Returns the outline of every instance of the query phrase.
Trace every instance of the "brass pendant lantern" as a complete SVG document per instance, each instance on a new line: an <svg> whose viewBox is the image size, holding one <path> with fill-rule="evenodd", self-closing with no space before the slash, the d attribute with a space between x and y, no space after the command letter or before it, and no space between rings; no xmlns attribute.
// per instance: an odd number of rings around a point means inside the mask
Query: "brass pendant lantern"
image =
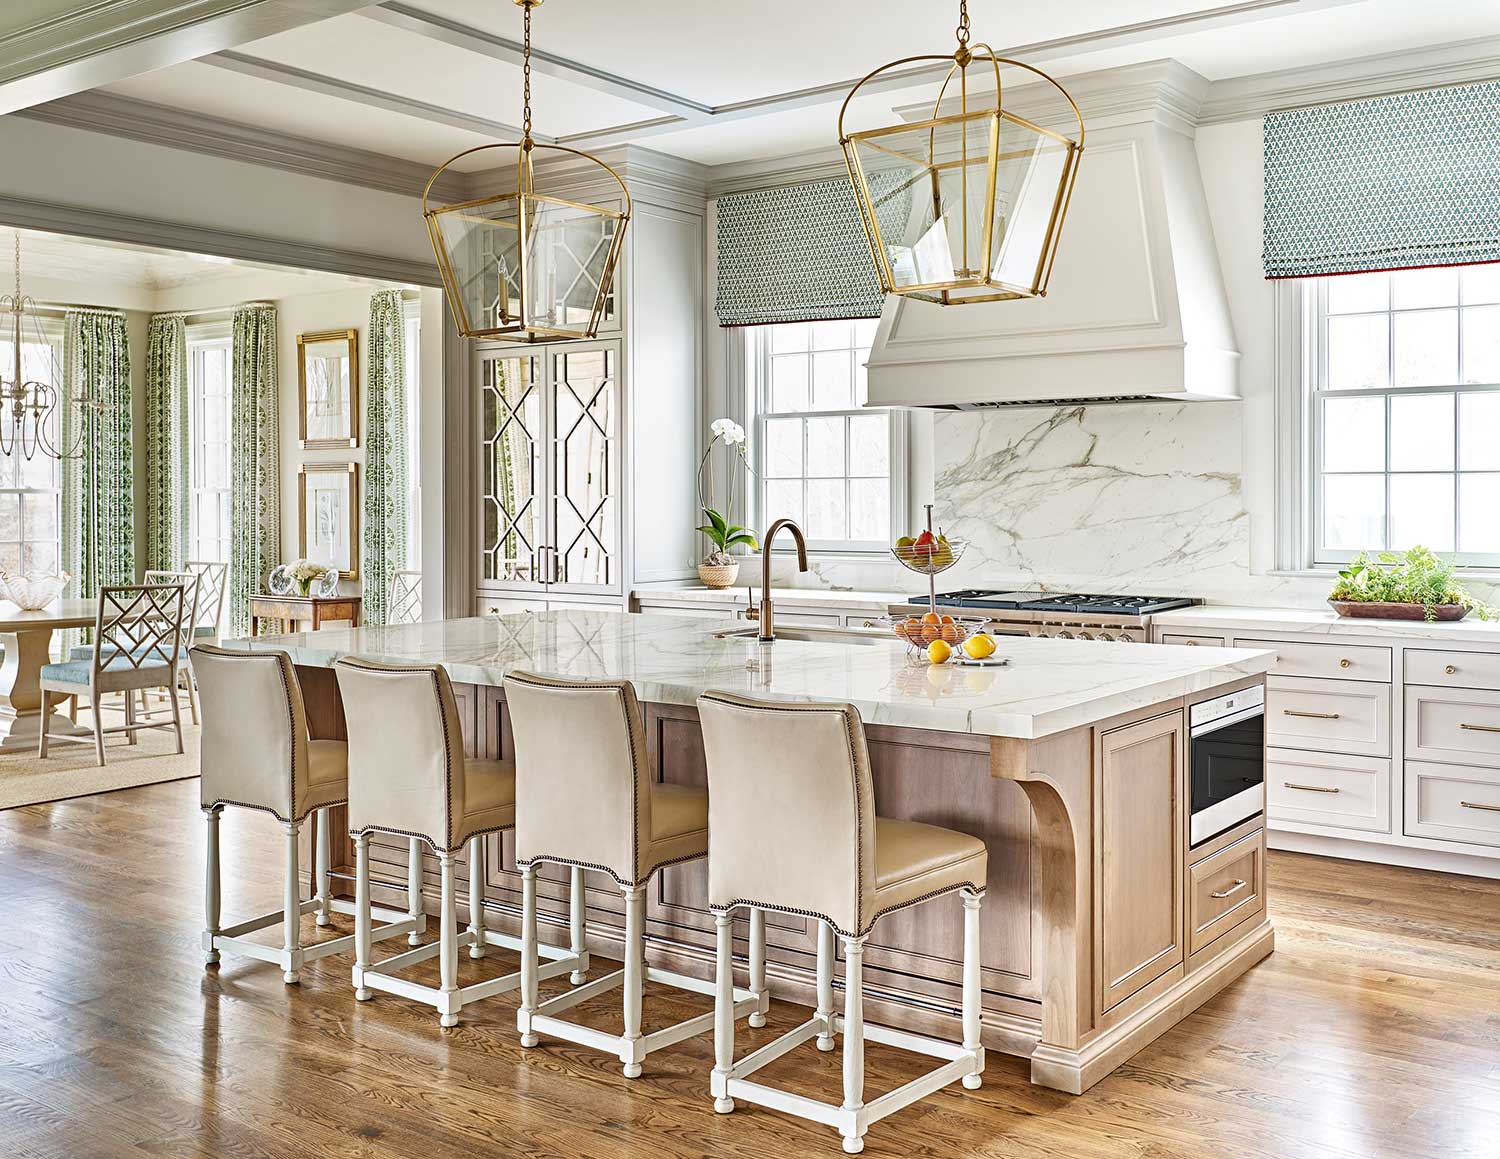
<svg viewBox="0 0 1500 1159"><path fill-rule="evenodd" d="M955 53L913 56L881 66L861 80L847 96L839 114L839 137L878 275L884 292L949 305L1044 296L1084 142L1084 125L1076 105L1061 84L1031 66L997 56L987 44L970 47L967 0L961 0ZM952 61L929 119L846 133L845 117L859 89L884 73L920 62ZM1001 67L1025 70L1047 85L1023 85L1027 106L1055 105L1054 128L1042 123L1043 117L1019 115L1002 105ZM1048 102L1036 100L1037 92L1047 93Z"/></svg>
<svg viewBox="0 0 1500 1159"><path fill-rule="evenodd" d="M595 335L612 299L614 274L631 210L630 195L618 173L598 158L571 148L533 141L531 130L531 13L543 0L513 0L524 12L524 112L522 141L478 146L455 155L434 173L423 193L423 211L455 322L462 335L534 343L590 338ZM442 173L460 159L493 149L497 168L515 165L515 191L439 207L428 204L432 187ZM598 167L597 178L620 188L620 209L551 195L537 188L536 155L542 150L567 158L581 159ZM580 180L576 167L569 167L569 184Z"/></svg>

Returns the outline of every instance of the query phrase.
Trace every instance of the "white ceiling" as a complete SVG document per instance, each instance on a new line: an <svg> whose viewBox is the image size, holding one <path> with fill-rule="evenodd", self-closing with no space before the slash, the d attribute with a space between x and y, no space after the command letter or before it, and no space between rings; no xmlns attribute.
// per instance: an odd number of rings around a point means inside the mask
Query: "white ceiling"
<svg viewBox="0 0 1500 1159"><path fill-rule="evenodd" d="M847 84L881 63L909 54L950 52L957 5L940 0L767 0L751 5L700 0L550 0L534 14L535 47L658 92L649 94L565 70L538 67L533 81L536 130L559 138L663 120L674 98L717 110L710 123L610 134L608 143L637 139L655 149L709 165L779 155L834 144L837 109ZM429 164L497 137L483 122L514 125L520 118L520 69L496 57L495 39L520 42L520 11L502 0L394 0L241 46L232 56L180 64L107 86L105 91L309 138ZM1172 56L1212 81L1500 34L1500 2L1485 0L1092 0L1024 5L1013 0L971 0L973 36L1062 75ZM920 84L875 97L875 105L887 109L923 97L931 86ZM825 87L825 92L749 110L722 108Z"/></svg>

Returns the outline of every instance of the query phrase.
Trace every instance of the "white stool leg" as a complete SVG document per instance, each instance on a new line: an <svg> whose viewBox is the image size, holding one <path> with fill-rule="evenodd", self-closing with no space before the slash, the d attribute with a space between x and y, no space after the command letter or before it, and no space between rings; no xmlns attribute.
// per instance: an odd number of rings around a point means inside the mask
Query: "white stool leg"
<svg viewBox="0 0 1500 1159"><path fill-rule="evenodd" d="M356 1001L368 1001L373 997L372 991L364 985L364 971L370 968L372 953L372 917L371 908L368 833L360 833L354 838L356 867L355 904L355 961L353 973Z"/></svg>
<svg viewBox="0 0 1500 1159"><path fill-rule="evenodd" d="M421 935L425 930L426 926L422 894L422 844L419 838L409 838L409 849L407 895L409 916L416 922L416 927L408 936L408 945L413 946L422 945Z"/></svg>
<svg viewBox="0 0 1500 1159"><path fill-rule="evenodd" d="M486 861L482 835L471 838L469 845L469 900L470 918L469 931L474 935L468 951L470 959L481 959L485 957L486 947L485 941L484 906L486 891Z"/></svg>
<svg viewBox="0 0 1500 1159"><path fill-rule="evenodd" d="M625 1078L638 1078L642 1071L641 1061L634 1056L641 1036L644 959L644 887L624 887L626 926L624 953L624 1029L621 1056Z"/></svg>
<svg viewBox="0 0 1500 1159"><path fill-rule="evenodd" d="M204 945L206 964L214 964L220 960L220 952L215 948L214 941L220 930L221 908L221 881L219 836L221 809L216 807L205 810L206 830L205 915ZM45 713L44 709L43 727L45 728Z"/></svg>
<svg viewBox="0 0 1500 1159"><path fill-rule="evenodd" d="M440 853L441 879L440 923L440 992L439 996L440 1024L445 1027L457 1026L459 1020L458 1013L462 1004L457 981L458 971L458 957L455 866L454 856L449 852Z"/></svg>
<svg viewBox="0 0 1500 1159"><path fill-rule="evenodd" d="M716 973L714 1036L715 1062L711 1078L711 1091L714 1096L714 1108L717 1113L726 1114L734 1111L734 1102L726 1092L734 1057L734 1044L735 1029L732 951L733 919L730 913L716 913Z"/></svg>
<svg viewBox="0 0 1500 1159"><path fill-rule="evenodd" d="M975 1072L962 1076L962 1086L971 1090L981 1087L984 1064L984 1054L981 1037L980 916L982 896L964 889L961 894L964 911L964 952L962 982L962 1016L963 1046L966 1051L974 1051L977 1059Z"/></svg>
<svg viewBox="0 0 1500 1159"><path fill-rule="evenodd" d="M747 1020L749 1026L753 1028L765 1027L766 1021L765 1010L768 1006L765 977L765 912L754 907L750 912L749 979L749 989L758 1001L757 1009L749 1014Z"/></svg>
<svg viewBox="0 0 1500 1159"><path fill-rule="evenodd" d="M823 1022L823 1032L818 1035L815 1045L819 1051L830 1052L835 1048L835 1037L833 1027L833 1010L834 934L832 928L828 923L820 920L818 924L817 939L816 985L817 1005L815 1016Z"/></svg>
<svg viewBox="0 0 1500 1159"><path fill-rule="evenodd" d="M291 822L284 825L285 843L284 921L284 982L290 984L298 982L301 962L300 925L299 857L298 846L300 823Z"/></svg>
<svg viewBox="0 0 1500 1159"><path fill-rule="evenodd" d="M315 874L316 896L319 904L315 919L316 926L327 927L331 919L331 896L329 880L330 844L330 830L328 808L321 808L316 811L316 831Z"/></svg>
<svg viewBox="0 0 1500 1159"><path fill-rule="evenodd" d="M517 1019L522 1047L534 1047L540 1038L531 1028L531 1018L538 1005L538 968L536 905L536 865L529 864L520 867L523 895L521 969L521 996Z"/></svg>
<svg viewBox="0 0 1500 1159"><path fill-rule="evenodd" d="M571 869L569 893L570 915L570 952L577 957L585 952L585 940L586 900L584 870L580 867L574 865ZM581 985L586 979L586 973L582 970L573 970L569 976L570 985Z"/></svg>
<svg viewBox="0 0 1500 1159"><path fill-rule="evenodd" d="M842 1057L843 1067L843 1110L855 1111L863 1107L864 1059L862 981L862 958L864 938L847 938L843 939L845 954L846 993ZM845 1153L855 1154L864 1151L864 1141L862 1133L844 1135L842 1145Z"/></svg>

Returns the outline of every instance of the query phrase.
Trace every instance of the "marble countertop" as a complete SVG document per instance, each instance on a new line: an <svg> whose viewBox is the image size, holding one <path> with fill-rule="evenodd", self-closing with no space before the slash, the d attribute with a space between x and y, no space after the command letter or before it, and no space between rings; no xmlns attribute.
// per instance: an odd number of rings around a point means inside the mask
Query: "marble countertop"
<svg viewBox="0 0 1500 1159"><path fill-rule="evenodd" d="M1155 614L1152 618L1153 627L1169 631L1192 628L1219 631L1267 631L1336 637L1354 636L1375 637L1385 636L1453 643L1481 643L1500 650L1500 621L1484 622L1471 612L1465 620L1450 623L1348 618L1338 616L1331 608L1313 609L1270 608L1226 605L1202 605Z"/></svg>
<svg viewBox="0 0 1500 1159"><path fill-rule="evenodd" d="M910 594L885 591L864 591L782 587L772 586L773 605L790 606L805 604L840 608L850 611L877 611L883 615L891 604L904 602L911 598ZM746 584L742 583L734 587L723 589L712 589L700 586L649 587L635 588L632 593L636 600L745 606ZM755 599L759 600L759 577L757 572L750 583Z"/></svg>
<svg viewBox="0 0 1500 1159"><path fill-rule="evenodd" d="M999 638L997 654L1011 659L1009 667L969 668L913 662L903 643L883 637L860 643L782 639L764 647L751 638L716 639L715 632L746 626L728 619L708 622L678 616L569 610L445 621L380 628L339 629L226 642L231 647L286 649L297 664L327 667L346 654L396 662L439 662L456 682L495 686L515 668L573 678L629 678L644 701L689 705L710 688L781 700L851 702L868 723L1034 739L1268 670L1275 656L1268 651L1119 644L1049 639Z"/></svg>

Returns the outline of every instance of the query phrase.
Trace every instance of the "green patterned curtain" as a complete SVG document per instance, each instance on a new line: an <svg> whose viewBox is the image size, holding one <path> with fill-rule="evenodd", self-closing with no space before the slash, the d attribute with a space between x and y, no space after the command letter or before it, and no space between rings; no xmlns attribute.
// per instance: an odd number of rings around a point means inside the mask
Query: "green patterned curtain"
<svg viewBox="0 0 1500 1159"><path fill-rule="evenodd" d="M403 304L399 290L386 290L371 297L365 426L366 448L363 540L361 550L361 572L363 579L363 613L367 624L382 625L387 622L389 596L394 573L406 567L407 509L410 495L406 419L407 411Z"/></svg>
<svg viewBox="0 0 1500 1159"><path fill-rule="evenodd" d="M231 416L232 462L230 592L231 635L244 636L249 630L249 598L263 589L270 571L277 563L281 552L279 474L279 383L277 363L277 311L272 305L247 305L234 310L232 322Z"/></svg>
<svg viewBox="0 0 1500 1159"><path fill-rule="evenodd" d="M146 569L180 570L187 554L189 530L188 405L187 354L184 316L179 314L153 315L149 324L145 371L145 415L146 529L145 562Z"/></svg>
<svg viewBox="0 0 1500 1159"><path fill-rule="evenodd" d="M63 566L74 578L72 593L77 598L93 599L102 585L135 583L132 438L132 407L128 343L123 315L118 312L81 309L66 312L63 363L66 401L62 409L62 445L68 449L78 442L78 457L65 460L62 468ZM82 397L100 405L80 405L73 400Z"/></svg>

